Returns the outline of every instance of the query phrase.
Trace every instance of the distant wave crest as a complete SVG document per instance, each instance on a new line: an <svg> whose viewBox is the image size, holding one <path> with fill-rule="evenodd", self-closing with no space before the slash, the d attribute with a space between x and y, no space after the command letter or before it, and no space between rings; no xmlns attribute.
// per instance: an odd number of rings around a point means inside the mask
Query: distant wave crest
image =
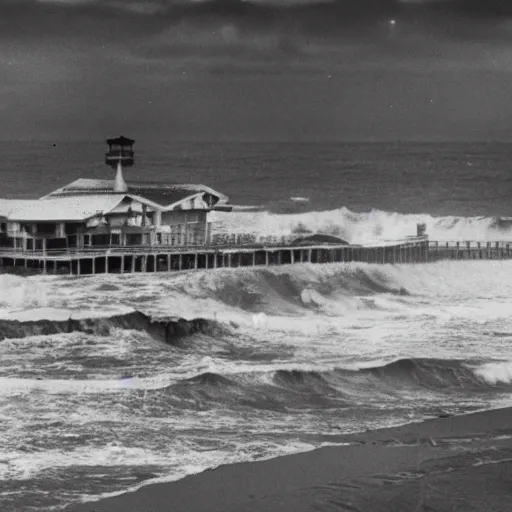
<svg viewBox="0 0 512 512"><path fill-rule="evenodd" d="M435 216L428 214L405 214L374 209L367 212L355 212L344 207L332 210L285 213L276 213L268 211L246 211L240 210L229 213L214 212L214 222L218 229L231 233L250 233L262 236L270 235L279 236L295 233L322 233L337 236L352 243L360 243L399 239L416 234L416 224L425 223L430 237L435 240L512 240L512 218L504 217L489 217ZM307 201L292 204L308 205Z"/></svg>
<svg viewBox="0 0 512 512"><path fill-rule="evenodd" d="M0 340L8 338L20 338L37 335L48 335L60 333L82 332L102 336L109 336L112 328L130 329L148 332L151 336L171 344L177 344L182 338L199 333L214 335L221 333L227 329L216 321L200 318L188 320L181 318L169 320L156 320L138 311L130 313L105 317L74 319L72 317L67 320L51 320L43 319L32 321L21 321L0 319Z"/></svg>

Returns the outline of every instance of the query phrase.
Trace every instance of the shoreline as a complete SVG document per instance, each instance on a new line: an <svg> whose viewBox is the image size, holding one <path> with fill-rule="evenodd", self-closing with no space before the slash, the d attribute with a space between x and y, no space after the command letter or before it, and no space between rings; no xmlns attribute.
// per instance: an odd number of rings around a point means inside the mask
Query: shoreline
<svg viewBox="0 0 512 512"><path fill-rule="evenodd" d="M148 484L135 491L96 501L66 507L66 512L162 512L172 510L183 510L189 512L257 512L261 511L312 512L346 511L355 512L409 512L416 511L457 512L511 511L512 504L512 407L436 418L401 426L336 437L336 441L350 445L322 447L311 451L260 461L225 465L172 482Z"/></svg>

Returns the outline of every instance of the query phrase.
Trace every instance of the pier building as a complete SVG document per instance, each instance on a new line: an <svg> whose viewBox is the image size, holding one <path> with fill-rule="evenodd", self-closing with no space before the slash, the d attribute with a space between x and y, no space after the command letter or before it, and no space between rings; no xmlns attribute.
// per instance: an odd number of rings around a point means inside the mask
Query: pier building
<svg viewBox="0 0 512 512"><path fill-rule="evenodd" d="M45 252L58 250L148 246L199 246L208 244L211 238L211 225L207 214L215 209L229 211L228 197L204 185L182 185L125 181L124 168L134 165L133 140L123 136L107 140L109 148L104 161L117 172L114 179L78 179L38 199L30 200L18 200L0 199L0 247L29 251L40 251Z"/></svg>

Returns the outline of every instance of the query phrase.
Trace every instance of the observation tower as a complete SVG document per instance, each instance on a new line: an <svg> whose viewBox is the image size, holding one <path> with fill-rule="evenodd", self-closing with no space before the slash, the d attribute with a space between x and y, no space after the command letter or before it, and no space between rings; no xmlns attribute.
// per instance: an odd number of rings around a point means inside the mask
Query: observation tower
<svg viewBox="0 0 512 512"><path fill-rule="evenodd" d="M133 145L135 141L121 135L120 137L108 139L106 141L109 147L109 150L106 154L105 163L111 167L117 169L114 185L114 192L128 192L128 187L123 176L123 167L130 167L134 165L134 156Z"/></svg>

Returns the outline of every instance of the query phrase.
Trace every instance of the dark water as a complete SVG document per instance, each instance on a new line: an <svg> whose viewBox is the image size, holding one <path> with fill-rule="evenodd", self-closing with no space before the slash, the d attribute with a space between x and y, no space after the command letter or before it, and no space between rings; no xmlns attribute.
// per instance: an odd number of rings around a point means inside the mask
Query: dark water
<svg viewBox="0 0 512 512"><path fill-rule="evenodd" d="M6 511L63 509L64 505L123 491L157 479L172 480L225 463L261 459L336 443L338 434L421 420L444 412L456 413L510 404L512 373L512 262L454 261L425 265L371 265L363 264L297 265L290 267L223 269L175 274L76 277L0 275L0 510ZM138 141L137 166L126 172L139 179L203 183L229 195L236 205L257 207L254 211L240 210L214 218L218 230L288 234L301 225L311 230L338 233L351 240L398 238L415 233L415 222L426 221L431 237L459 239L510 239L509 164L511 145L199 145L173 144L151 147ZM103 146L82 144L50 146L2 144L2 196L36 197L79 177L106 177L111 171L102 164ZM169 331L168 320L178 318L203 319Z"/></svg>
<svg viewBox="0 0 512 512"><path fill-rule="evenodd" d="M235 204L262 205L279 210L291 206L286 204L290 197L307 197L310 201L306 208L310 210L331 210L343 206L358 212L374 209L404 213L426 213L438 216L512 216L509 198L512 191L512 144L312 144L278 143L274 144L238 143L227 144L183 143L156 144L151 141L136 141L136 165L126 173L126 178L206 184L230 196ZM112 176L112 171L102 163L106 146L100 140L97 144L87 143L60 144L56 147L39 143L0 143L2 158L0 173L2 180L2 197L37 197L79 177L103 178Z"/></svg>

